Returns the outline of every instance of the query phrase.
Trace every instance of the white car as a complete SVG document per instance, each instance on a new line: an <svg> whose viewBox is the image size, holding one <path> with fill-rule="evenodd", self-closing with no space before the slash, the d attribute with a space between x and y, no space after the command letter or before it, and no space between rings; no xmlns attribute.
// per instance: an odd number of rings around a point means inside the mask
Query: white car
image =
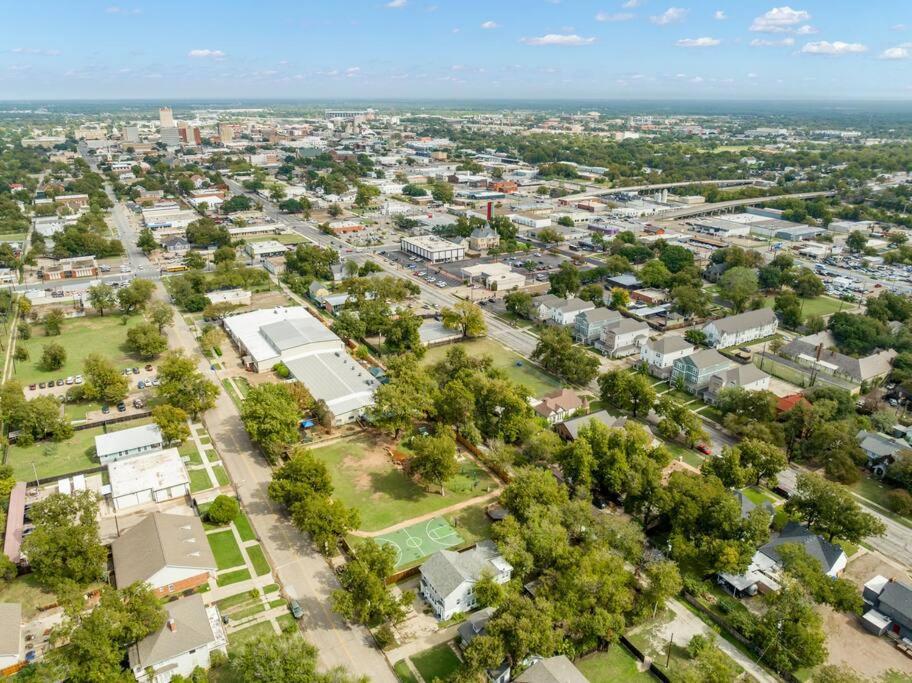
<svg viewBox="0 0 912 683"><path fill-rule="evenodd" d="M435 284L440 288L446 288L446 283L442 281L439 281Z"/></svg>
<svg viewBox="0 0 912 683"><path fill-rule="evenodd" d="M74 383L78 385L83 384L83 377L80 373L80 375L76 375L74 379Z"/></svg>
<svg viewBox="0 0 912 683"><path fill-rule="evenodd" d="M72 376L68 376L65 381L66 385L72 385L74 382L74 377Z"/></svg>

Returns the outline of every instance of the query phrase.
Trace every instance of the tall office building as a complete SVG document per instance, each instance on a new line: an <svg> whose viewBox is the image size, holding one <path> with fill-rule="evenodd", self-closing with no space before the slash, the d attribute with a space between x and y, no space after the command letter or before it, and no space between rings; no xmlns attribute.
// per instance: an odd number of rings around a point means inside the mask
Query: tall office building
<svg viewBox="0 0 912 683"><path fill-rule="evenodd" d="M130 143L140 143L139 131L138 126L132 125L134 126L124 126L122 134L123 134L123 141Z"/></svg>
<svg viewBox="0 0 912 683"><path fill-rule="evenodd" d="M219 123L218 127L219 135L222 145L233 141L234 137L234 126L230 124L226 123Z"/></svg>
<svg viewBox="0 0 912 683"><path fill-rule="evenodd" d="M173 125L169 127L162 127L160 133L161 142L165 144L168 147L179 147L181 143L180 133L178 128Z"/></svg>
<svg viewBox="0 0 912 683"><path fill-rule="evenodd" d="M175 125L173 117L172 109L169 107L161 107L159 111L159 115L160 125L163 128L172 127Z"/></svg>

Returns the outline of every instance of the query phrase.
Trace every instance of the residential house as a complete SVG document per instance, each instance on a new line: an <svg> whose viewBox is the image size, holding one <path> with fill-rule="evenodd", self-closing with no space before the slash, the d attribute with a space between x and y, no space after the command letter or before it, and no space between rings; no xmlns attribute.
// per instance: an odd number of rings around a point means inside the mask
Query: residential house
<svg viewBox="0 0 912 683"><path fill-rule="evenodd" d="M861 619L865 629L877 635L888 634L895 639L912 640L912 586L902 581L891 579L878 575L865 584L863 590L863 599L866 606L870 608Z"/></svg>
<svg viewBox="0 0 912 683"><path fill-rule="evenodd" d="M785 544L796 544L802 546L809 555L816 560L825 574L834 578L840 575L847 565L848 558L840 546L830 543L812 532L805 526L795 522L788 522L777 536L757 550L747 570L743 574L737 575L722 572L717 575L717 582L737 597L779 590L781 583L782 559L778 549Z"/></svg>
<svg viewBox="0 0 912 683"><path fill-rule="evenodd" d="M464 649L469 646L474 639L483 634L488 623L495 613L494 607L487 607L468 616L458 627L459 641L460 647Z"/></svg>
<svg viewBox="0 0 912 683"><path fill-rule="evenodd" d="M630 291L636 290L642 288L642 283L634 274L628 273L607 278L608 287L605 292L605 296L610 300L610 292L611 288L621 288Z"/></svg>
<svg viewBox="0 0 912 683"><path fill-rule="evenodd" d="M549 294L534 298L535 309L537 318L541 323L551 319L555 309L566 301L564 298Z"/></svg>
<svg viewBox="0 0 912 683"><path fill-rule="evenodd" d="M538 307L538 316L540 321L550 321L562 326L566 326L574 323L576 316L580 313L596 309L595 305L590 302L574 297L565 299L551 295L546 295L536 300Z"/></svg>
<svg viewBox="0 0 912 683"><path fill-rule="evenodd" d="M779 354L805 366L812 367L818 372L844 377L856 383L877 381L889 374L892 368L892 361L898 353L893 349L879 350L867 356L857 358L840 353L835 349L836 341L828 330L816 334L794 339L780 349Z"/></svg>
<svg viewBox="0 0 912 683"><path fill-rule="evenodd" d="M650 329L647 323L631 318L622 318L604 327L595 346L601 352L613 358L621 358L639 353L639 347L648 340Z"/></svg>
<svg viewBox="0 0 912 683"><path fill-rule="evenodd" d="M111 545L116 585L119 589L128 586L137 581L148 584L158 597L165 597L202 586L215 578L217 564L207 539L201 520L195 515L168 514L153 512L136 525L123 532Z"/></svg>
<svg viewBox="0 0 912 683"><path fill-rule="evenodd" d="M734 495L740 506L741 510L741 518L746 519L754 509L760 509L767 513L770 521L771 521L776 510L770 502L765 501L759 505L751 500L742 490L735 490Z"/></svg>
<svg viewBox="0 0 912 683"><path fill-rule="evenodd" d="M611 429L622 428L627 424L628 418L614 416L604 410L600 410L593 413L574 418L568 419L555 425L555 432L564 439L571 442L577 438L581 429L587 426L593 421L598 422ZM651 433L649 427L645 425L639 425L643 428Z"/></svg>
<svg viewBox="0 0 912 683"><path fill-rule="evenodd" d="M104 465L120 460L129 458L144 454L162 450L164 446L164 438L159 427L154 424L149 424L99 435L95 437L95 451L100 463Z"/></svg>
<svg viewBox="0 0 912 683"><path fill-rule="evenodd" d="M695 347L680 335L674 334L668 334L656 339L651 339L640 345L640 361L646 364L651 374L664 379L671 374L674 361L687 356L695 352Z"/></svg>
<svg viewBox="0 0 912 683"><path fill-rule="evenodd" d="M902 451L912 452L912 447L909 443L882 433L861 430L856 434L856 439L867 457L867 466L878 476L883 476L888 466L893 463Z"/></svg>
<svg viewBox="0 0 912 683"><path fill-rule="evenodd" d="M513 680L517 683L588 683L588 680L564 654L543 659L540 659Z"/></svg>
<svg viewBox="0 0 912 683"><path fill-rule="evenodd" d="M20 662L22 651L22 638L21 634L22 616L22 611L20 603L6 602L0 604L0 674L5 674L7 669L14 667Z"/></svg>
<svg viewBox="0 0 912 683"><path fill-rule="evenodd" d="M490 574L498 584L504 584L510 580L513 568L501 555L492 541L485 540L480 542L472 549L461 552L442 550L435 553L421 565L419 592L429 603L438 619L446 620L459 613L470 611L477 605L474 593L474 586L484 573Z"/></svg>
<svg viewBox="0 0 912 683"><path fill-rule="evenodd" d="M579 397L577 393L565 388L561 388L543 397L534 407L536 413L547 420L551 426L570 418L576 411L586 409L588 401Z"/></svg>
<svg viewBox="0 0 912 683"><path fill-rule="evenodd" d="M774 312L766 307L712 321L702 328L707 338L708 343L714 348L725 348L750 342L774 334L778 328L778 320Z"/></svg>
<svg viewBox="0 0 912 683"><path fill-rule="evenodd" d="M734 366L734 362L713 349L706 349L675 360L672 366L671 380L673 384L681 379L686 390L692 393L696 393L707 386L712 376L723 372Z"/></svg>
<svg viewBox="0 0 912 683"><path fill-rule="evenodd" d="M129 648L129 664L138 683L167 683L175 676L189 677L196 668L209 669L211 660L211 654L217 650L227 655L227 639L218 609L215 605L207 607L204 603L202 595L196 594L189 597L167 603L163 606L167 614L166 625Z"/></svg>
<svg viewBox="0 0 912 683"><path fill-rule="evenodd" d="M740 388L750 391L768 390L770 382L770 376L752 364L738 364L711 377L703 397L706 403L715 404L720 394L724 389L735 388Z"/></svg>
<svg viewBox="0 0 912 683"><path fill-rule="evenodd" d="M574 335L577 340L587 344L591 344L598 340L604 328L621 320L621 315L616 311L607 308L600 307L585 311L577 314L574 324Z"/></svg>

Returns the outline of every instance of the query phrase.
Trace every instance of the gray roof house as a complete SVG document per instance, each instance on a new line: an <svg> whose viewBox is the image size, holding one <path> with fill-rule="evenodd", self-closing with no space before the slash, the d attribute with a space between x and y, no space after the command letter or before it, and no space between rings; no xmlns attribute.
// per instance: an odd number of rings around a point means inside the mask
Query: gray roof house
<svg viewBox="0 0 912 683"><path fill-rule="evenodd" d="M912 638L912 586L904 582L877 575L864 584L863 597L866 606L871 607L863 616L862 623L866 630L881 636L887 632L898 638Z"/></svg>
<svg viewBox="0 0 912 683"><path fill-rule="evenodd" d="M731 388L742 388L749 391L757 391L769 389L770 376L752 364L739 364L711 377L703 398L709 403L714 404L718 398L720 391Z"/></svg>
<svg viewBox="0 0 912 683"><path fill-rule="evenodd" d="M467 617L464 622L459 625L458 632L460 639L460 646L463 648L467 647L478 636L483 634L488 623L495 612L494 607L487 607L472 614Z"/></svg>
<svg viewBox="0 0 912 683"><path fill-rule="evenodd" d="M474 585L483 574L490 574L496 582L502 584L508 582L512 573L512 567L500 554L494 543L488 539L480 542L472 549L461 552L442 550L435 553L420 566L420 575L419 592L429 603L439 619L446 620L459 613L469 611L475 607Z"/></svg>
<svg viewBox="0 0 912 683"><path fill-rule="evenodd" d="M713 349L705 349L684 357L674 360L671 378L675 383L679 377L683 378L684 385L687 390L694 393L706 387L712 376L723 372L735 366L734 362Z"/></svg>
<svg viewBox="0 0 912 683"><path fill-rule="evenodd" d="M599 338L601 331L607 326L621 321L621 315L617 311L602 307L598 307L591 310L578 313L574 322L574 335L577 340L584 343L590 344Z"/></svg>
<svg viewBox="0 0 912 683"><path fill-rule="evenodd" d="M815 366L819 372L845 377L857 383L874 380L885 376L892 370L892 361L898 353L893 349L881 350L864 357L857 358L843 354L834 349L836 342L829 330L795 339L782 347L778 353L802 365ZM816 351L820 347L820 355L818 360Z"/></svg>
<svg viewBox="0 0 912 683"><path fill-rule="evenodd" d="M743 491L738 490L734 491L734 495L740 506L741 510L741 518L746 519L754 509L760 508L769 514L771 519L775 512L773 505L769 502L765 501L760 505L758 505L751 500Z"/></svg>
<svg viewBox="0 0 912 683"><path fill-rule="evenodd" d="M903 451L912 451L912 445L903 441L878 432L872 432L861 430L856 434L856 439L868 458L867 465L880 476L884 475L886 467L894 462L898 454Z"/></svg>
<svg viewBox="0 0 912 683"><path fill-rule="evenodd" d="M154 424L149 424L99 435L95 437L95 444L96 454L102 464L106 464L120 460L161 450L164 446L164 439L160 428Z"/></svg>
<svg viewBox="0 0 912 683"><path fill-rule="evenodd" d="M583 675L565 655L559 655L537 661L515 679L516 683L589 683Z"/></svg>
<svg viewBox="0 0 912 683"><path fill-rule="evenodd" d="M774 312L766 307L712 321L702 328L710 345L715 348L725 348L739 344L747 343L773 334L778 329L778 320Z"/></svg>
<svg viewBox="0 0 912 683"><path fill-rule="evenodd" d="M627 421L627 417L619 417L612 415L604 410L600 410L594 413L570 419L560 423L556 426L558 434L567 440L574 441L578 436L580 430L594 420L610 428L617 428L622 427Z"/></svg>

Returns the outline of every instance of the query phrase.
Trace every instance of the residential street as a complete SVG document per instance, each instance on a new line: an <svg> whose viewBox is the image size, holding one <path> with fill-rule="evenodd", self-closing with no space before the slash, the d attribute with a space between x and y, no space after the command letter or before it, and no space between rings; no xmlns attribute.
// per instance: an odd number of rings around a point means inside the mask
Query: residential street
<svg viewBox="0 0 912 683"><path fill-rule="evenodd" d="M207 412L203 420L234 483L237 494L242 502L259 539L287 593L301 604L305 614L300 623L306 638L318 648L320 664L326 668L341 666L355 674L369 676L371 680L380 683L396 683L395 678L382 654L373 646L367 631L360 627L351 627L331 610L331 594L339 585L327 562L295 528L268 497L267 488L271 478L271 469L251 444L233 402L222 390L214 408ZM170 348L182 348L192 357L200 359L199 364L205 375L219 384L218 376L201 357L192 333L179 314L168 331Z"/></svg>

